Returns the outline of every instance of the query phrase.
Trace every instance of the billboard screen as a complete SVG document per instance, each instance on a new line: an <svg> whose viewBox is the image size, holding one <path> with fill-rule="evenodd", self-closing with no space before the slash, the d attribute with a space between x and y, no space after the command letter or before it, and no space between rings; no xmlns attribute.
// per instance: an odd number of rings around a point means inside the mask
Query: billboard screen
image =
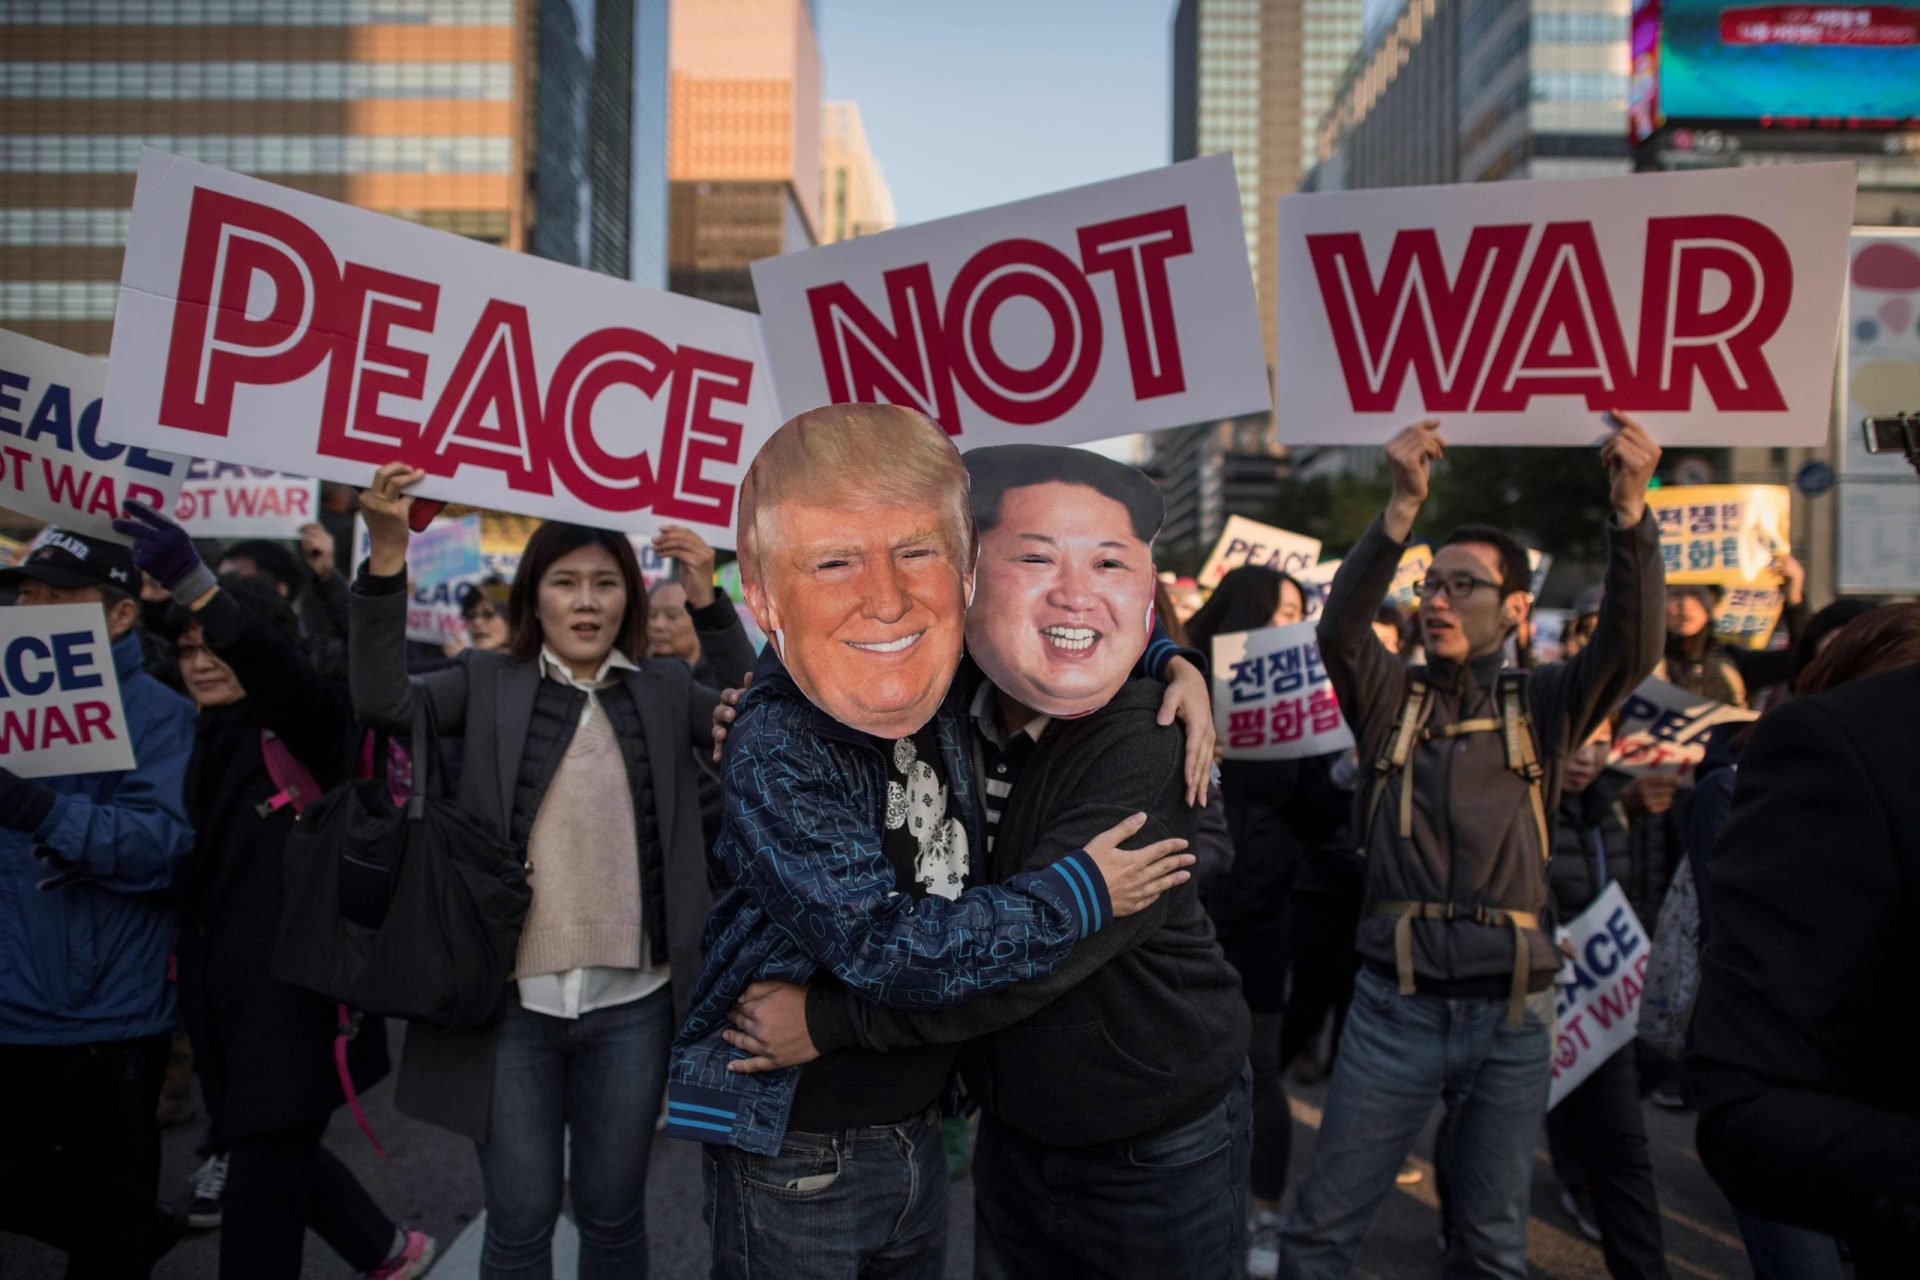
<svg viewBox="0 0 1920 1280"><path fill-rule="evenodd" d="M1772 4L1719 0L1642 0L1635 8L1632 30L1634 88L1630 116L1636 141L1665 120L1760 126L1887 129L1920 128L1920 0L1891 4Z"/></svg>

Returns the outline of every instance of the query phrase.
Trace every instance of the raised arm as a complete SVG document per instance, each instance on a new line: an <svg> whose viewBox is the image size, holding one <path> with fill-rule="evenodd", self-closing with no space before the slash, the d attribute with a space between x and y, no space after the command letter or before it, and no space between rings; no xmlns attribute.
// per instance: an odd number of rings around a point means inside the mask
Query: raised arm
<svg viewBox="0 0 1920 1280"><path fill-rule="evenodd" d="M414 498L403 491L424 477L425 472L398 462L382 465L371 488L362 493L360 507L371 541L370 555L357 574L349 595L349 683L355 713L367 724L393 732L407 732L413 723L416 690L424 690L432 699L438 729L455 733L464 729L469 653L449 667L413 682L407 674L405 628L408 601L406 555L410 535L408 521Z"/></svg>

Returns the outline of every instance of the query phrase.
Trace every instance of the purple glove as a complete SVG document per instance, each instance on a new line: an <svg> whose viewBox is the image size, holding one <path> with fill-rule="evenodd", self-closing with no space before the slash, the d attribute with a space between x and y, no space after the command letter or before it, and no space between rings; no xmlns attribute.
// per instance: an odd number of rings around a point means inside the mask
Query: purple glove
<svg viewBox="0 0 1920 1280"><path fill-rule="evenodd" d="M214 575L201 560L185 530L153 509L132 499L122 505L127 518L114 521L113 530L131 540L133 558L139 567L168 589L177 602L189 604L218 585Z"/></svg>

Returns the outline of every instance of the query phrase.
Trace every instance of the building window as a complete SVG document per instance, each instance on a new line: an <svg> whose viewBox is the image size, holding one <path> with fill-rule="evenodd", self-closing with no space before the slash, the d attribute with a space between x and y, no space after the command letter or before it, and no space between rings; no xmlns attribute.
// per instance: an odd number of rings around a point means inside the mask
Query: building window
<svg viewBox="0 0 1920 1280"><path fill-rule="evenodd" d="M152 146L187 158L244 172L272 174L421 173L505 173L509 171L511 139L493 136L387 137L312 135L0 135L0 173L95 173L135 171L142 146Z"/></svg>
<svg viewBox="0 0 1920 1280"><path fill-rule="evenodd" d="M503 26L513 23L515 0L25 0L11 0L5 5L0 25L186 25L305 26L380 25Z"/></svg>
<svg viewBox="0 0 1920 1280"><path fill-rule="evenodd" d="M0 208L0 245L15 246L109 247L124 244L128 217L127 209L95 208Z"/></svg>
<svg viewBox="0 0 1920 1280"><path fill-rule="evenodd" d="M0 97L19 99L334 101L364 99L450 99L506 102L512 95L512 65L505 62L344 62L336 61L108 62L0 61Z"/></svg>
<svg viewBox="0 0 1920 1280"><path fill-rule="evenodd" d="M107 320L112 318L119 284L112 281L86 282L50 281L0 281L0 320Z"/></svg>

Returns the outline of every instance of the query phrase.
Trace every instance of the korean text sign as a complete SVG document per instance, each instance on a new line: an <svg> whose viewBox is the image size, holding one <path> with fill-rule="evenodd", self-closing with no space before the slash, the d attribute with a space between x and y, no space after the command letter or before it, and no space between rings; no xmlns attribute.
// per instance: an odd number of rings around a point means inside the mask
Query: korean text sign
<svg viewBox="0 0 1920 1280"><path fill-rule="evenodd" d="M1766 649L1784 612L1785 594L1783 588L1768 586L1729 586L1715 605L1712 617L1713 633L1725 643L1751 649Z"/></svg>
<svg viewBox="0 0 1920 1280"><path fill-rule="evenodd" d="M1623 703L1608 766L1630 774L1673 776L1690 786L1693 773L1705 755L1707 734L1720 724L1755 720L1757 713L1707 699L1657 679L1647 679Z"/></svg>
<svg viewBox="0 0 1920 1280"><path fill-rule="evenodd" d="M1760 581L1778 554L1789 549L1791 495L1786 486L1742 485L1669 486L1648 492L1647 501L1660 530L1663 568L1667 582L1682 584L1747 584Z"/></svg>
<svg viewBox="0 0 1920 1280"><path fill-rule="evenodd" d="M319 482L266 469L193 458L187 467L175 513L176 520L195 537L296 539L302 526L319 519Z"/></svg>
<svg viewBox="0 0 1920 1280"><path fill-rule="evenodd" d="M752 275L783 417L829 402L888 402L917 409L942 424L962 448L1015 442L1073 443L1269 409L1271 403L1231 157L1217 156L758 262Z"/></svg>
<svg viewBox="0 0 1920 1280"><path fill-rule="evenodd" d="M365 486L377 465L400 458L426 469L421 495L626 530L651 531L664 522L688 523L712 543L731 547L737 484L776 421L753 315L540 260L149 150L142 153L114 331L102 434L110 440Z"/></svg>
<svg viewBox="0 0 1920 1280"><path fill-rule="evenodd" d="M1557 1032L1548 1108L1556 1105L1603 1062L1635 1038L1646 973L1651 957L1651 943L1616 880L1579 916L1570 921L1563 932L1572 957L1564 956L1557 980Z"/></svg>
<svg viewBox="0 0 1920 1280"><path fill-rule="evenodd" d="M0 765L23 777L45 777L127 770L136 765L103 611L97 604L0 607Z"/></svg>
<svg viewBox="0 0 1920 1280"><path fill-rule="evenodd" d="M1248 565L1260 566L1296 576L1319 561L1322 544L1319 540L1255 521L1238 514L1228 517L1221 536L1196 580L1202 588L1213 589L1229 570Z"/></svg>
<svg viewBox="0 0 1920 1280"><path fill-rule="evenodd" d="M1314 756L1347 749L1354 742L1322 663L1313 622L1215 636L1212 654L1216 731L1225 758L1278 760Z"/></svg>
<svg viewBox="0 0 1920 1280"><path fill-rule="evenodd" d="M163 512L171 508L186 468L184 458L103 440L99 429L107 372L106 363L0 329L0 460L0 505L85 536L126 542L110 528L124 500L135 499Z"/></svg>
<svg viewBox="0 0 1920 1280"><path fill-rule="evenodd" d="M1383 443L1410 420L1441 416L1451 443L1588 446L1605 433L1597 415L1611 408L1641 416L1661 442L1708 445L1813 444L1826 440L1855 176L1850 162L1577 180L1474 184L1286 196L1279 201L1275 372L1278 435L1285 443Z"/></svg>

